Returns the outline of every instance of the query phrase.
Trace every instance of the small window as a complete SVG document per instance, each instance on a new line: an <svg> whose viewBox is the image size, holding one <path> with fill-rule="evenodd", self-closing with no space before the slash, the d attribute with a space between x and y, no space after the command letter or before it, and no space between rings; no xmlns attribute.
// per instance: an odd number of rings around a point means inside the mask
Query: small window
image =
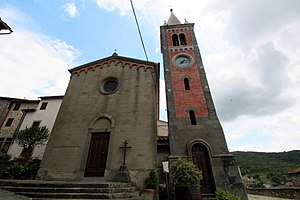
<svg viewBox="0 0 300 200"><path fill-rule="evenodd" d="M47 106L48 102L43 102L40 108L40 110L45 110Z"/></svg>
<svg viewBox="0 0 300 200"><path fill-rule="evenodd" d="M13 109L15 111L19 110L19 109L21 105L21 103L16 103Z"/></svg>
<svg viewBox="0 0 300 200"><path fill-rule="evenodd" d="M186 41L185 34L184 33L180 33L179 35L180 45L186 45Z"/></svg>
<svg viewBox="0 0 300 200"><path fill-rule="evenodd" d="M177 34L173 34L172 36L173 46L179 46L179 42Z"/></svg>
<svg viewBox="0 0 300 200"><path fill-rule="evenodd" d="M39 127L39 126L41 122L42 121L34 121L32 125L32 127Z"/></svg>
<svg viewBox="0 0 300 200"><path fill-rule="evenodd" d="M11 126L13 122L14 118L8 118L8 119L5 125L7 127Z"/></svg>
<svg viewBox="0 0 300 200"><path fill-rule="evenodd" d="M185 90L190 90L189 78L188 80L188 78L184 78L184 82Z"/></svg>
<svg viewBox="0 0 300 200"><path fill-rule="evenodd" d="M196 117L195 116L195 112L192 110L189 111L191 125L197 125Z"/></svg>
<svg viewBox="0 0 300 200"><path fill-rule="evenodd" d="M0 138L0 150L7 152L9 148L12 143L12 138Z"/></svg>

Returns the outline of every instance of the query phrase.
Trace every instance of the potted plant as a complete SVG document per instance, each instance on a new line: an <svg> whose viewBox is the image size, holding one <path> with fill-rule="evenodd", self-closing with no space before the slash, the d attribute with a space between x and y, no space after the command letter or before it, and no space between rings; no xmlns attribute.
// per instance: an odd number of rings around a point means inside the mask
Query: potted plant
<svg viewBox="0 0 300 200"><path fill-rule="evenodd" d="M175 196L176 200L182 199L189 200L197 200L201 199L200 184L200 182L202 178L202 174L200 170L190 161L186 159L181 158L171 163L171 175L175 189Z"/></svg>
<svg viewBox="0 0 300 200"><path fill-rule="evenodd" d="M155 199L155 195L157 194L157 188L159 180L158 174L156 170L155 169L151 169L150 173L149 171L149 175L145 180L145 184L146 182L147 189L144 190L145 194L148 198L146 199Z"/></svg>
<svg viewBox="0 0 300 200"><path fill-rule="evenodd" d="M156 189L157 186L159 181L158 175L156 171L157 170L151 169L150 173L149 171L149 175L146 179L145 182L149 189Z"/></svg>

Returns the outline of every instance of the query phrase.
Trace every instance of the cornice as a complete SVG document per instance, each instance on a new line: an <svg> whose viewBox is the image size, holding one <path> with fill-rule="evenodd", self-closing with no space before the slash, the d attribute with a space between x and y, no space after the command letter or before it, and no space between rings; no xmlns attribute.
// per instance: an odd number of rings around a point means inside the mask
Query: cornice
<svg viewBox="0 0 300 200"><path fill-rule="evenodd" d="M114 55L109 57L105 58L89 63L79 66L69 70L72 76L73 75L77 75L79 76L82 72L87 74L89 70L95 71L98 68L102 69L107 67L118 66L123 68L126 67L132 68L136 68L137 70L142 69L145 71L149 70L152 73L156 72L160 69L158 69L159 64L157 63L140 60L129 58Z"/></svg>

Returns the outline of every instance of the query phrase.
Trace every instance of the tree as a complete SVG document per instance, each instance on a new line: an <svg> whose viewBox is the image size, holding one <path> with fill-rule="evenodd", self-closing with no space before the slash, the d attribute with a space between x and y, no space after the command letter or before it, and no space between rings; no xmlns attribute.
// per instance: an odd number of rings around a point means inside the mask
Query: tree
<svg viewBox="0 0 300 200"><path fill-rule="evenodd" d="M18 131L14 133L13 138L15 142L24 148L24 152L29 152L29 155L25 155L25 157L30 156L26 159L29 159L32 153L32 151L35 146L39 146L44 144L49 138L49 132L48 128L45 127L47 126L40 126L42 127L37 126L33 126L29 128L25 127L25 129L23 130Z"/></svg>

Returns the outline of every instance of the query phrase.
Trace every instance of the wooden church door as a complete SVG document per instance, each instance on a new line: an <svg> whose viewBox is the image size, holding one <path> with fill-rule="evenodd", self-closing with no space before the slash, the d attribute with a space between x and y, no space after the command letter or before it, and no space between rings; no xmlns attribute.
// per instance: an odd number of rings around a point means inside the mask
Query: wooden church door
<svg viewBox="0 0 300 200"><path fill-rule="evenodd" d="M200 189L202 194L213 194L215 190L215 187L213 179L211 167L209 157L208 151L206 147L200 144L194 144L192 148L192 158L193 162L202 172L203 178L201 182L201 186Z"/></svg>
<svg viewBox="0 0 300 200"><path fill-rule="evenodd" d="M109 133L93 133L92 136L89 150L87 162L86 166L85 175L87 177L103 177L104 175L106 164L107 155L109 142Z"/></svg>

